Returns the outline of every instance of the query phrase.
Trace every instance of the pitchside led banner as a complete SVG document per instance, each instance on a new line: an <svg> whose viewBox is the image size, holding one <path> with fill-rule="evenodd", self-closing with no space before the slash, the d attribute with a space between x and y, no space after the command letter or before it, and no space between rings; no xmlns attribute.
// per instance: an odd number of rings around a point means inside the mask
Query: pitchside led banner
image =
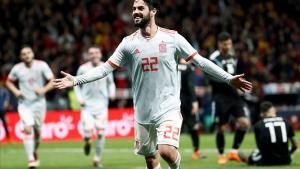
<svg viewBox="0 0 300 169"><path fill-rule="evenodd" d="M48 111L46 115L45 123L42 127L42 140L50 141L69 140L81 140L83 135L82 128L80 120L80 111ZM116 138L133 137L134 133L134 120L133 109L130 108L126 109L109 109L108 124L107 128L105 132L107 138ZM7 118L9 125L9 130L12 142L21 142L23 137L23 125L19 118L18 113L7 113ZM7 142L5 134L4 128L0 120L0 142Z"/></svg>

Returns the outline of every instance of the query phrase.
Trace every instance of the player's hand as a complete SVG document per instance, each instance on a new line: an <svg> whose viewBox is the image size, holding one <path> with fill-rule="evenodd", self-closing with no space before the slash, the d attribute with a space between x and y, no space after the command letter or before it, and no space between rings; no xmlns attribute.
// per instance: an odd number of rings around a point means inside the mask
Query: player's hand
<svg viewBox="0 0 300 169"><path fill-rule="evenodd" d="M44 88L37 88L39 89L35 89L34 91L37 96L41 96L45 94L45 92Z"/></svg>
<svg viewBox="0 0 300 169"><path fill-rule="evenodd" d="M248 81L243 78L244 76L244 74L239 74L241 75L237 75L233 76L233 77L230 81L229 83L231 86L236 88L242 91L243 92L245 92L247 90L252 90L252 83Z"/></svg>
<svg viewBox="0 0 300 169"><path fill-rule="evenodd" d="M113 101L117 98L115 96L111 96L108 98L112 101Z"/></svg>
<svg viewBox="0 0 300 169"><path fill-rule="evenodd" d="M61 74L65 76L64 77L59 79L55 79L53 82L54 83L54 87L58 89L62 89L74 86L74 76L71 75L62 71L61 70Z"/></svg>
<svg viewBox="0 0 300 169"><path fill-rule="evenodd" d="M192 107L191 114L194 115L199 111L199 106L198 101L194 101L193 103L192 101Z"/></svg>
<svg viewBox="0 0 300 169"><path fill-rule="evenodd" d="M86 104L85 101L80 101L80 105L81 107L85 107Z"/></svg>
<svg viewBox="0 0 300 169"><path fill-rule="evenodd" d="M23 99L24 97L23 93L19 90L15 93L15 96L20 99Z"/></svg>

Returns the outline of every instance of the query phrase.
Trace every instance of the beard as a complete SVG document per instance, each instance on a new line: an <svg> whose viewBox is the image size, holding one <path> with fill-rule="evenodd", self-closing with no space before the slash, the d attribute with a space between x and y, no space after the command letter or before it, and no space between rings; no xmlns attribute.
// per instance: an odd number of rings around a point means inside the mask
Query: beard
<svg viewBox="0 0 300 169"><path fill-rule="evenodd" d="M144 28L149 24L150 20L150 12L149 14L145 16L141 15L138 14L133 17L134 26L140 28ZM136 17L138 17L140 18L136 20Z"/></svg>

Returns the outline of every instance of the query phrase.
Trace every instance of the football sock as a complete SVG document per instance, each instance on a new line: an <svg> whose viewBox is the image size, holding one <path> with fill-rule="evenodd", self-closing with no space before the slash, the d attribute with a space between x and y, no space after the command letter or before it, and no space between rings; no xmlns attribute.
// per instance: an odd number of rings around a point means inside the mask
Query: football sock
<svg viewBox="0 0 300 169"><path fill-rule="evenodd" d="M99 161L102 152L104 148L105 140L105 138L103 134L99 134L96 141L95 152L95 158L93 159L97 160L98 159Z"/></svg>
<svg viewBox="0 0 300 169"><path fill-rule="evenodd" d="M235 133L234 140L232 148L234 149L238 149L240 146L241 142L242 142L247 131L247 129L237 129Z"/></svg>
<svg viewBox="0 0 300 169"><path fill-rule="evenodd" d="M34 133L33 128L30 133L31 134L24 134L23 142L24 146L28 159L28 161L31 161L35 160L34 156L33 152L34 154Z"/></svg>
<svg viewBox="0 0 300 169"><path fill-rule="evenodd" d="M91 141L90 140L90 137L84 137L84 141L87 142Z"/></svg>
<svg viewBox="0 0 300 169"><path fill-rule="evenodd" d="M197 151L199 148L199 139L198 134L196 130L190 130L191 138L192 138L192 142L194 149L194 151Z"/></svg>
<svg viewBox="0 0 300 169"><path fill-rule="evenodd" d="M3 116L3 118L0 119L2 119L2 123L4 127L5 133L7 138L10 139L9 130L8 129L8 125L6 120Z"/></svg>
<svg viewBox="0 0 300 169"><path fill-rule="evenodd" d="M84 138L89 138L93 135L92 134L90 130L84 130L84 133L83 131Z"/></svg>
<svg viewBox="0 0 300 169"><path fill-rule="evenodd" d="M179 169L181 160L181 156L179 152L177 150L177 156L175 162L173 164L169 164L170 169Z"/></svg>
<svg viewBox="0 0 300 169"><path fill-rule="evenodd" d="M159 162L158 164L155 168L154 166L154 169L161 169L161 166Z"/></svg>
<svg viewBox="0 0 300 169"><path fill-rule="evenodd" d="M40 144L40 134L36 134L35 132L34 139L34 152L36 152ZM37 131L36 130L36 132L37 132Z"/></svg>
<svg viewBox="0 0 300 169"><path fill-rule="evenodd" d="M224 152L225 140L224 133L218 132L217 133L216 138L217 148L219 152L219 154L223 154Z"/></svg>

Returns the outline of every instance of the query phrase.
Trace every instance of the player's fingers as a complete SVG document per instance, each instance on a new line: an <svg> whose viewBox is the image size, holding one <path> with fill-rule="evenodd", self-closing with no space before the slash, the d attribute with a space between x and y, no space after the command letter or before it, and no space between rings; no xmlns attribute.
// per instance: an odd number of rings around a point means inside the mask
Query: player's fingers
<svg viewBox="0 0 300 169"><path fill-rule="evenodd" d="M241 90L244 94L245 92L245 91L243 87L240 87L239 90Z"/></svg>
<svg viewBox="0 0 300 169"><path fill-rule="evenodd" d="M243 86L242 88L245 90L251 91L253 89L251 87Z"/></svg>
<svg viewBox="0 0 300 169"><path fill-rule="evenodd" d="M60 73L65 76L68 76L69 74L63 71L60 72Z"/></svg>
<svg viewBox="0 0 300 169"><path fill-rule="evenodd" d="M242 86L243 86L247 88L252 88L252 85L251 84L243 83L242 82Z"/></svg>
<svg viewBox="0 0 300 169"><path fill-rule="evenodd" d="M64 89L66 87L62 84L61 84L57 87L60 89Z"/></svg>
<svg viewBox="0 0 300 169"><path fill-rule="evenodd" d="M62 80L63 79L55 79L53 80L54 84L60 83Z"/></svg>
<svg viewBox="0 0 300 169"><path fill-rule="evenodd" d="M244 74L238 74L240 75L235 75L234 78L237 79L244 77Z"/></svg>
<svg viewBox="0 0 300 169"><path fill-rule="evenodd" d="M243 89L249 91L253 90L252 89L252 86L249 86L246 85L242 86Z"/></svg>
<svg viewBox="0 0 300 169"><path fill-rule="evenodd" d="M243 79L244 80L240 80L245 84L250 85L252 85L252 83L248 81Z"/></svg>
<svg viewBox="0 0 300 169"><path fill-rule="evenodd" d="M54 87L58 88L62 85L62 81L60 80L56 81L58 82L54 82Z"/></svg>
<svg viewBox="0 0 300 169"><path fill-rule="evenodd" d="M252 84L244 83L243 84L244 88L248 89L248 90L252 89Z"/></svg>
<svg viewBox="0 0 300 169"><path fill-rule="evenodd" d="M252 87L252 83L243 79L242 78L241 83L244 85L250 87Z"/></svg>
<svg viewBox="0 0 300 169"><path fill-rule="evenodd" d="M55 84L54 86L55 88L59 88L60 85L59 84Z"/></svg>

